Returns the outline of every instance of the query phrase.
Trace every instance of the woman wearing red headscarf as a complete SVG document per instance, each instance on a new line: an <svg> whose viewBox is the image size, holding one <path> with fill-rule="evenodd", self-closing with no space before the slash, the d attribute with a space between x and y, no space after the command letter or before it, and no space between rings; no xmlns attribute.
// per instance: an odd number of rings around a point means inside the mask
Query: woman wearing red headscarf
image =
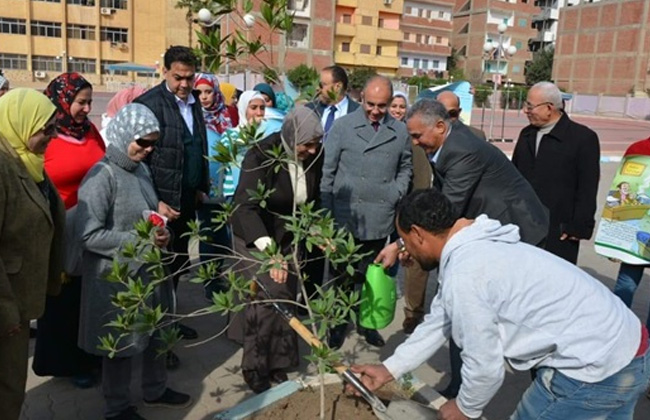
<svg viewBox="0 0 650 420"><path fill-rule="evenodd" d="M56 107L56 127L58 134L51 142L45 154L45 170L59 193L69 214L68 221L77 203L77 193L82 180L93 165L105 155L105 145L98 130L88 118L92 102L92 85L78 73L64 73L52 80L44 92ZM66 281L59 296L47 298L44 316L38 320L38 328L33 365L34 372L40 376L72 377L74 385L84 388L94 384L93 370L99 366L99 359L84 352L77 346L81 289L81 277L72 271L64 274ZM71 244L67 243L66 250L70 254Z"/></svg>

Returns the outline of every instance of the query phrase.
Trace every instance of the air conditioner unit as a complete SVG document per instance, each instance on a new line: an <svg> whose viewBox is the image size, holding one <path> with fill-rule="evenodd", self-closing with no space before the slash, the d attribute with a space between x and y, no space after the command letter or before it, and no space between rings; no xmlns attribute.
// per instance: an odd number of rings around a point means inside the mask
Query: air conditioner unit
<svg viewBox="0 0 650 420"><path fill-rule="evenodd" d="M115 10L111 8L106 7L102 7L101 9L100 7L100 14L103 15L111 15L113 14Z"/></svg>
<svg viewBox="0 0 650 420"><path fill-rule="evenodd" d="M47 77L47 73L43 71L35 71L34 73L34 77L38 79L42 79Z"/></svg>
<svg viewBox="0 0 650 420"><path fill-rule="evenodd" d="M394 0L384 0L384 5L391 5L393 1Z"/></svg>

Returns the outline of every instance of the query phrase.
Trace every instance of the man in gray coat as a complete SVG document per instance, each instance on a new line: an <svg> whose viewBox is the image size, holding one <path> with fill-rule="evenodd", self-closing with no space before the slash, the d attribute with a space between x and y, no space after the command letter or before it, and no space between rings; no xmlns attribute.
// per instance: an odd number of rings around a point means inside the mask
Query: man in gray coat
<svg viewBox="0 0 650 420"><path fill-rule="evenodd" d="M324 146L324 161L321 185L321 197L323 206L331 211L338 225L350 231L361 248L359 253L373 253L359 263L352 282L363 283L365 272L374 255L381 250L394 229L393 223L396 206L401 197L407 193L412 172L411 147L406 126L389 115L387 111L393 92L391 81L384 76L374 76L364 86L362 105L355 111L337 120L333 125ZM343 325L330 331L329 346L337 349L343 344L347 325ZM370 345L381 346L385 343L376 330L370 330L358 327L358 331ZM351 288L352 284L339 281L342 286Z"/></svg>

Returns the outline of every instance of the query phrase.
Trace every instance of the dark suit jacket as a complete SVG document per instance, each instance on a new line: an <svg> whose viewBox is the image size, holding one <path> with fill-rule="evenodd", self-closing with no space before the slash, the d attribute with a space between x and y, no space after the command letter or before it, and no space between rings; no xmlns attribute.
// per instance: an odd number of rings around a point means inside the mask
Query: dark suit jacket
<svg viewBox="0 0 650 420"><path fill-rule="evenodd" d="M550 210L550 227L546 249L566 259L575 263L577 259L578 248L576 242L558 240L562 233L582 239L591 238L595 224L594 218L600 173L599 168L600 156L599 141L596 133L587 127L570 120L564 113L551 132L542 138L537 155L535 151L537 128L531 125L524 128L521 132L513 154L513 163L531 184L543 203Z"/></svg>
<svg viewBox="0 0 650 420"><path fill-rule="evenodd" d="M310 109L314 110L321 119L326 108L331 105L326 104L319 100L313 101L306 104L305 106ZM359 103L355 101L347 95L348 103L348 107L346 115L351 113L359 107Z"/></svg>
<svg viewBox="0 0 650 420"><path fill-rule="evenodd" d="M522 241L535 245L540 244L548 233L548 211L541 202L530 185L501 151L492 145L478 138L462 123L456 122L452 124L452 130L442 146L435 167L435 176L440 178L442 191L456 207L460 217L474 218L483 213L503 224L512 223L519 226Z"/></svg>
<svg viewBox="0 0 650 420"><path fill-rule="evenodd" d="M234 197L235 204L239 206L234 213L231 221L234 235L243 239L248 247L254 247L254 241L261 237L270 236L282 249L287 249L290 245L292 238L290 233L285 228L286 220L280 219L280 215L292 215L294 195L289 173L285 164L279 171L275 171L276 164L270 156L270 151L275 147L282 146L280 133L274 133L254 146L247 152L242 164L242 169L239 182ZM304 164L307 188L307 202L317 200L319 196L319 187L322 171L323 153L319 152L316 156L305 161ZM267 190L276 189L266 200L266 205L263 209L258 202L251 200L248 190L256 191L260 180Z"/></svg>

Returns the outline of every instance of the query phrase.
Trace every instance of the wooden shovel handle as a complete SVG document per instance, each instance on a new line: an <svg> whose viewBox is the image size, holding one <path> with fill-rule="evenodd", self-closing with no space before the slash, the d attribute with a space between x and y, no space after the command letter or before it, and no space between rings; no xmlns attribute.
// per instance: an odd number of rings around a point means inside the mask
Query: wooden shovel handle
<svg viewBox="0 0 650 420"><path fill-rule="evenodd" d="M322 347L323 343L299 320L295 317L293 317L289 320L289 324L298 334L304 340L310 345L314 347ZM348 369L344 364L336 363L332 367L340 374L342 374Z"/></svg>

